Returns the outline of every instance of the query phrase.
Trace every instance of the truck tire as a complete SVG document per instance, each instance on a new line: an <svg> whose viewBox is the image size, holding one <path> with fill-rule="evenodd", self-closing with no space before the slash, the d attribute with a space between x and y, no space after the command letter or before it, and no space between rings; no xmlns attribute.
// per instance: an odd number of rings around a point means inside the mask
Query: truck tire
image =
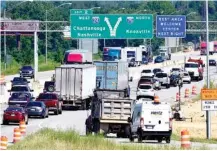
<svg viewBox="0 0 217 151"><path fill-rule="evenodd" d="M163 138L162 137L158 137L157 139L158 143L162 143Z"/></svg>
<svg viewBox="0 0 217 151"><path fill-rule="evenodd" d="M166 137L166 143L170 143L171 139L170 137Z"/></svg>

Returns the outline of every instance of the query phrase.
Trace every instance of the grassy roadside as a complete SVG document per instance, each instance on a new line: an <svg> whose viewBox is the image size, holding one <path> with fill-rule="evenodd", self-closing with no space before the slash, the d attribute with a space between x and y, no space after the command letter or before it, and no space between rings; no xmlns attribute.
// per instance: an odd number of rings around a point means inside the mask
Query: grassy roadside
<svg viewBox="0 0 217 151"><path fill-rule="evenodd" d="M217 138L210 139L198 138L190 138L190 141L193 142L205 143L210 144L217 144ZM172 134L172 138L171 139L173 140L180 141L181 137L175 134Z"/></svg>
<svg viewBox="0 0 217 151"><path fill-rule="evenodd" d="M72 130L68 130L64 131L49 129L46 128L39 131L34 134L28 136L22 141L13 145L8 147L9 150L62 150L93 150L91 149L98 150L179 150L181 149L176 146L171 144L170 147L163 145L157 145L157 147L148 146L144 145L134 144L127 145L123 144L118 144L108 140L104 139L103 140L103 136L80 136L79 134ZM207 148L203 147L199 149L205 149Z"/></svg>
<svg viewBox="0 0 217 151"><path fill-rule="evenodd" d="M51 60L48 60L47 64L45 63L43 59L39 59L39 72L42 71L46 71L53 70L56 68L54 67L60 66L61 63L55 62ZM19 73L19 69L20 69L22 65L21 65L14 61L13 63L12 61L12 64L8 66L6 70L4 69L4 65L2 62L2 71L3 75L11 75ZM93 56L93 60L101 60L102 57L101 54L94 54ZM32 66L34 66L33 63Z"/></svg>

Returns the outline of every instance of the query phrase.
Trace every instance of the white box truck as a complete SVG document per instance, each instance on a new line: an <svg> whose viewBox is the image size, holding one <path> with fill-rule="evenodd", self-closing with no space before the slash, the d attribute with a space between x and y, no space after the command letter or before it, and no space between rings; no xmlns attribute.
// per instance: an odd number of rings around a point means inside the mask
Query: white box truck
<svg viewBox="0 0 217 151"><path fill-rule="evenodd" d="M55 90L59 95L59 96L63 102L63 107L71 106L75 107L79 107L81 109L87 109L92 98L94 89L96 88L96 67L95 65L83 64L78 64L76 65L60 65L62 66L56 68L55 71Z"/></svg>
<svg viewBox="0 0 217 151"><path fill-rule="evenodd" d="M142 48L140 47L125 47L124 50L127 54L127 60L129 64L131 62L132 64L132 59L135 63L135 66L140 66L142 62Z"/></svg>

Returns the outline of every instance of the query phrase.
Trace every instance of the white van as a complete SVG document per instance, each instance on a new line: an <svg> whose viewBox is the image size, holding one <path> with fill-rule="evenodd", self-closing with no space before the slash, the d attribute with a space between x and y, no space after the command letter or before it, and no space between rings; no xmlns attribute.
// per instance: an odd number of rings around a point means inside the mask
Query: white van
<svg viewBox="0 0 217 151"><path fill-rule="evenodd" d="M170 140L172 132L172 111L169 103L163 102L146 101L140 100L135 104L132 116L132 119L130 116L128 119L129 124L130 122L130 141L134 141L134 138L138 138L138 142L142 142L142 140L156 140L160 143L165 139L166 143L170 143Z"/></svg>

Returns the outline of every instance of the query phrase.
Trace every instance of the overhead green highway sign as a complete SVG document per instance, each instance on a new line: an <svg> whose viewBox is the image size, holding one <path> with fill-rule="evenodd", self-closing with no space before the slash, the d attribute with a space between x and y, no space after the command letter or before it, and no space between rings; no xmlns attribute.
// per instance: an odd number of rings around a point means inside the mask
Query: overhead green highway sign
<svg viewBox="0 0 217 151"><path fill-rule="evenodd" d="M70 14L78 15L79 13L79 15L82 14L93 14L93 10L91 9L71 9L70 12Z"/></svg>
<svg viewBox="0 0 217 151"><path fill-rule="evenodd" d="M150 14L103 14L77 15L71 14L71 37L76 39L80 38L97 39L146 39L144 38L151 39L153 36L153 16Z"/></svg>

